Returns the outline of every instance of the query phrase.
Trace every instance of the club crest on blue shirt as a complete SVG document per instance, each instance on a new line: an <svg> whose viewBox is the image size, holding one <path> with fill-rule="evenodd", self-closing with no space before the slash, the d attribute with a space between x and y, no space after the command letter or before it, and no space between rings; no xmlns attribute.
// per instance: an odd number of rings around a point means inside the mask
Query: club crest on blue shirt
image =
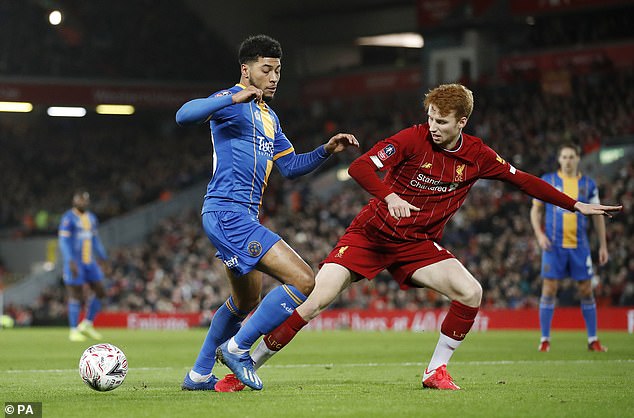
<svg viewBox="0 0 634 418"><path fill-rule="evenodd" d="M248 251L251 256L256 257L260 255L262 251L262 244L256 241L252 241L248 243Z"/></svg>
<svg viewBox="0 0 634 418"><path fill-rule="evenodd" d="M395 153L395 147L391 144L389 144L376 154L381 161L385 161L388 158Z"/></svg>

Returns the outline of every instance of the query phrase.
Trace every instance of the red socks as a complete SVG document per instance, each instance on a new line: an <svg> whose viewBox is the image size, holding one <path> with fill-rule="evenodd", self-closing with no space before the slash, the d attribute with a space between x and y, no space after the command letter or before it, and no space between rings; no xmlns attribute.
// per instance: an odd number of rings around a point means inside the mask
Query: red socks
<svg viewBox="0 0 634 418"><path fill-rule="evenodd" d="M478 307L470 307L456 301L452 301L448 313L441 326L441 332L445 335L457 341L462 341L471 328L479 309Z"/></svg>
<svg viewBox="0 0 634 418"><path fill-rule="evenodd" d="M263 337L264 342L269 349L273 351L279 351L291 341L295 336L307 323L295 310L290 317L284 321L284 322L271 332Z"/></svg>

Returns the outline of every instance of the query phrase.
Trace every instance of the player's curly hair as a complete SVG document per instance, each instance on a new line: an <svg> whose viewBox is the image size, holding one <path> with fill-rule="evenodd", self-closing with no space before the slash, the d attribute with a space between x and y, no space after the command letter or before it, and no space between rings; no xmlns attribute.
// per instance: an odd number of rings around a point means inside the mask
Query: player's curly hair
<svg viewBox="0 0 634 418"><path fill-rule="evenodd" d="M243 64L258 60L258 57L278 58L282 59L282 50L281 45L277 40L267 35L261 34L259 35L251 36L244 40L240 46L239 51L239 63Z"/></svg>
<svg viewBox="0 0 634 418"><path fill-rule="evenodd" d="M432 89L425 95L424 104L424 108L428 110L430 103L437 107L441 116L445 116L454 111L457 119L464 117L469 118L473 110L474 100L472 91L468 89L464 86L456 83L457 84L444 84Z"/></svg>

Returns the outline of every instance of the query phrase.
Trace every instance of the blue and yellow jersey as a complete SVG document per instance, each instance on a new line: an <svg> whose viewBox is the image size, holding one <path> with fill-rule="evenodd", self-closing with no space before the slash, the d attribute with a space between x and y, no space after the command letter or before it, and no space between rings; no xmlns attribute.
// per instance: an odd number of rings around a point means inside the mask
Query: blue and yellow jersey
<svg viewBox="0 0 634 418"><path fill-rule="evenodd" d="M582 214L566 210L554 205L537 200L532 201L537 205L545 205L545 234L554 246L565 248L589 248L587 229L588 218ZM569 177L559 171L543 175L542 179L572 198L584 203L599 203L598 190L594 181L590 178L584 175Z"/></svg>
<svg viewBox="0 0 634 418"><path fill-rule="evenodd" d="M266 103L246 102L224 107L212 114L210 119L211 139L213 147L212 166L212 177L208 185L202 211L233 211L244 212L257 216L265 188L274 163L279 158L294 152L293 146L282 131L277 115ZM242 84L238 84L230 89L218 92L210 97L216 97L233 94L245 88Z"/></svg>
<svg viewBox="0 0 634 418"><path fill-rule="evenodd" d="M63 214L58 231L59 245L65 262L72 260L78 263L89 264L95 261L95 254L101 259L106 259L106 253L97 233L98 221L95 215L88 211L82 213L75 209L70 209Z"/></svg>

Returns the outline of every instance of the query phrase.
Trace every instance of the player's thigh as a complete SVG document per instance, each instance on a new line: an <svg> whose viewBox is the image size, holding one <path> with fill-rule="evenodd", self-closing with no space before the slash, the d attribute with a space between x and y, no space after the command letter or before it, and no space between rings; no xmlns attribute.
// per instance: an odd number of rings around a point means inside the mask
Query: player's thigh
<svg viewBox="0 0 634 418"><path fill-rule="evenodd" d="M543 278L557 280L569 277L570 275L570 252L565 249L556 246L552 246L549 250L542 252L542 258L541 275Z"/></svg>
<svg viewBox="0 0 634 418"><path fill-rule="evenodd" d="M273 277L282 283L292 285L305 295L307 295L312 291L314 284L314 275L311 268L284 240L279 240L266 252L257 265L257 269Z"/></svg>
<svg viewBox="0 0 634 418"><path fill-rule="evenodd" d="M432 289L446 296L452 300L456 300L468 306L479 306L482 295L482 289L480 284L462 264L458 260L451 258L426 266L420 268L415 271L410 279L413 284Z"/></svg>
<svg viewBox="0 0 634 418"><path fill-rule="evenodd" d="M334 301L342 291L349 287L352 279L352 273L346 268L341 265L333 263L327 263L322 266L315 279L315 287L304 303L297 308L298 313L306 320L309 321L318 315Z"/></svg>
<svg viewBox="0 0 634 418"><path fill-rule="evenodd" d="M590 279L594 274L593 269L592 260L589 248L578 248L576 249L569 249L570 269L570 277L574 280L578 281Z"/></svg>
<svg viewBox="0 0 634 418"><path fill-rule="evenodd" d="M105 290L103 284L103 280L104 276L103 272L97 263L91 263L91 264L84 266L84 273L86 281L97 296L97 297L101 298L105 297Z"/></svg>
<svg viewBox="0 0 634 418"><path fill-rule="evenodd" d="M230 284L233 301L237 308L245 312L250 312L259 302L262 289L262 273L256 270L254 270L242 276L235 275L229 268L225 268L228 280Z"/></svg>
<svg viewBox="0 0 634 418"><path fill-rule="evenodd" d="M83 286L80 284L72 284L66 283L66 287L68 296L71 299L80 300L80 302L83 298Z"/></svg>

